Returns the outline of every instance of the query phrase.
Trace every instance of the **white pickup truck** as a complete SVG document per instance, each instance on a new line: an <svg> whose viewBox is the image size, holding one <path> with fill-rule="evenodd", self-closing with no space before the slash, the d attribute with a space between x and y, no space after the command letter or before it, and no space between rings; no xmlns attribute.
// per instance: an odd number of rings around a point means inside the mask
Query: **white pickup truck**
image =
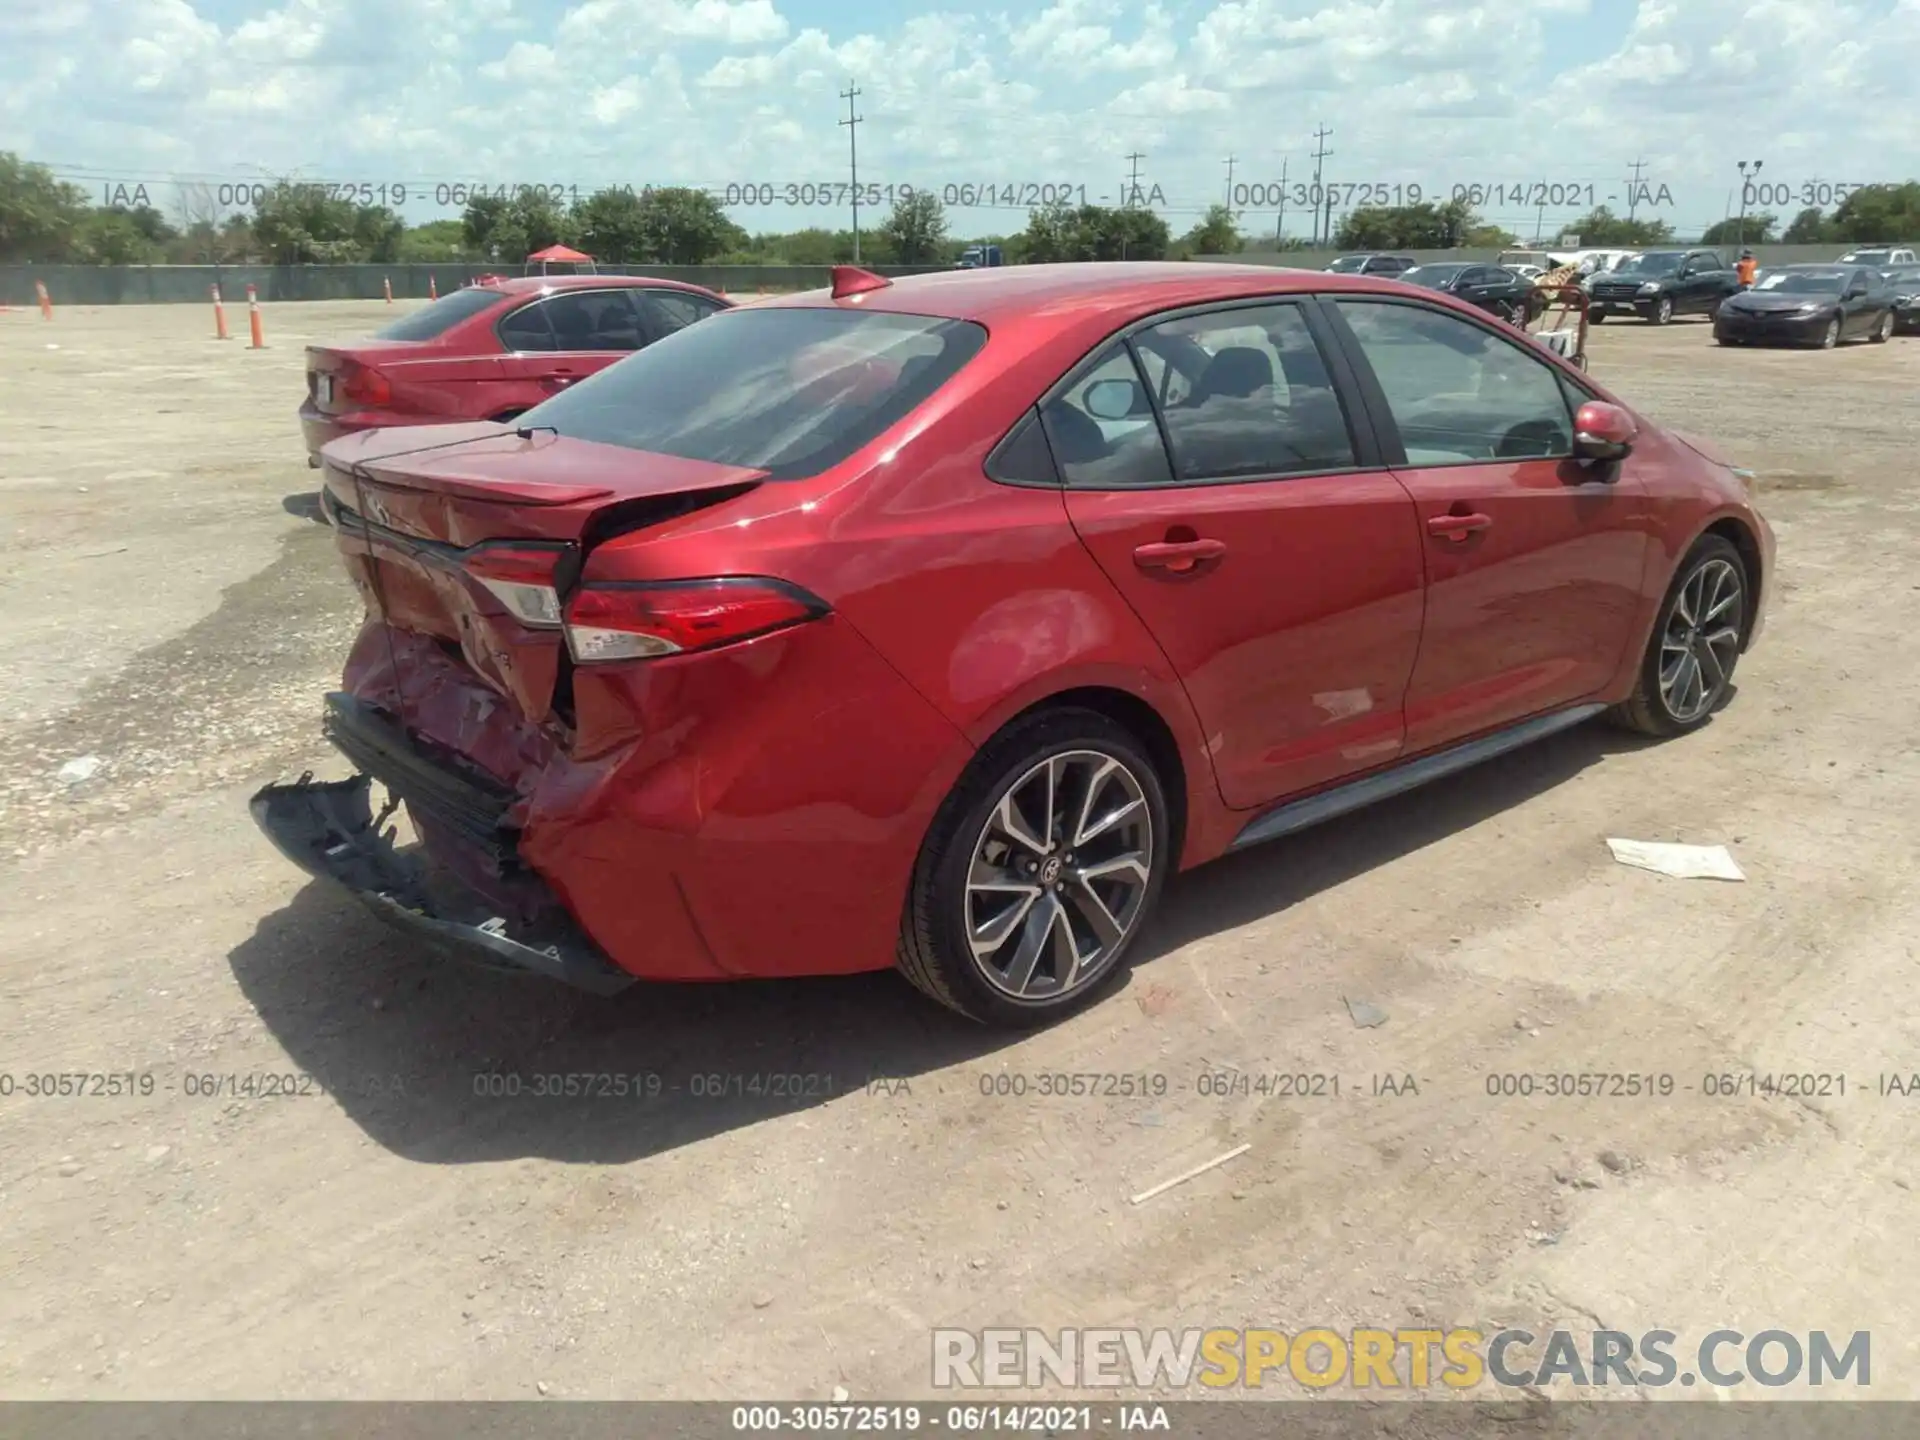
<svg viewBox="0 0 1920 1440"><path fill-rule="evenodd" d="M1900 247L1873 247L1853 250L1841 256L1838 263L1863 265L1879 269L1900 265L1910 265L1916 263L1915 252L1912 248Z"/></svg>

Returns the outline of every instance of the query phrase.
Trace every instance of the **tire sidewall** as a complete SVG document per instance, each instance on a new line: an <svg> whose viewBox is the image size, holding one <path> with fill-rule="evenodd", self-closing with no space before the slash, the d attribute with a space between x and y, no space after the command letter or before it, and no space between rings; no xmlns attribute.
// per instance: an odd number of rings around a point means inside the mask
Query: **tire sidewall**
<svg viewBox="0 0 1920 1440"><path fill-rule="evenodd" d="M1840 323L1837 319L1829 322L1827 327L1823 330L1819 348L1836 348L1839 342Z"/></svg>
<svg viewBox="0 0 1920 1440"><path fill-rule="evenodd" d="M1677 568L1657 612L1642 662L1641 685L1668 735L1687 734L1704 726L1723 708L1730 695L1732 686L1708 709L1693 720L1682 722L1672 716L1660 687L1661 644L1678 599L1688 579L1710 559L1723 559L1733 564L1742 581L1742 633L1751 623L1752 587L1746 564L1733 544L1716 535L1708 535L1695 542Z"/></svg>
<svg viewBox="0 0 1920 1440"><path fill-rule="evenodd" d="M1151 921L1173 859L1169 813L1161 778L1143 747L1123 727L1091 711L1064 711L982 753L955 791L968 799L950 808L938 824L937 856L916 896L932 910L925 918L943 974L970 1012L993 1023L1025 1027L1049 1024L1079 1011L1106 993L1126 970L1139 936ZM1046 758L1070 751L1093 749L1109 754L1129 767L1147 799L1154 843L1147 890L1135 925L1099 978L1061 999L1036 1003L1017 1001L991 985L979 972L967 936L965 890L974 845L993 808L1011 783Z"/></svg>
<svg viewBox="0 0 1920 1440"><path fill-rule="evenodd" d="M1663 297L1655 303L1651 319L1655 325L1662 325L1669 324L1674 314L1673 301L1668 297Z"/></svg>

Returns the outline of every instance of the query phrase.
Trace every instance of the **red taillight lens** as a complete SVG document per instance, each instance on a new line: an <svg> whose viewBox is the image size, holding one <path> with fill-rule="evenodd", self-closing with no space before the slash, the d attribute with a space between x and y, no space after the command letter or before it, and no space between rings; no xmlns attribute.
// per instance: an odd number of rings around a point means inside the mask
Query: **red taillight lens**
<svg viewBox="0 0 1920 1440"><path fill-rule="evenodd" d="M463 562L468 573L494 595L520 622L534 628L554 628L564 621L557 593L556 572L567 547L560 545L488 544L468 550Z"/></svg>
<svg viewBox="0 0 1920 1440"><path fill-rule="evenodd" d="M810 620L827 613L826 604L803 590L779 581L746 576L673 582L612 584L583 588L566 605L566 631L572 658L581 664L640 659L713 648Z"/></svg>
<svg viewBox="0 0 1920 1440"><path fill-rule="evenodd" d="M388 378L379 371L364 365L354 364L345 369L340 382L340 394L362 405L383 406L391 402L392 390Z"/></svg>

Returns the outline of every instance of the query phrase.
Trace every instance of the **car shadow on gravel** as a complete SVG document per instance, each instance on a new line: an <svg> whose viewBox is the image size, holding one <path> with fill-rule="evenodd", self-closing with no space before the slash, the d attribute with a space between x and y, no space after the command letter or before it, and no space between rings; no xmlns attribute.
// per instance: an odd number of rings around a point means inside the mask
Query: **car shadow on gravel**
<svg viewBox="0 0 1920 1440"><path fill-rule="evenodd" d="M324 1085L369 1138L402 1157L428 1163L472 1163L533 1156L572 1162L623 1163L900 1080L914 1080L1021 1043L1022 1035L974 1025L926 1000L893 971L851 977L697 985L642 985L606 1000L549 982L489 973L426 951L411 937L392 931L334 885L315 880L229 954L235 978L288 1056L286 1068ZM1198 937L1249 923L1550 789L1609 754L1643 742L1601 726L1588 726L1297 836L1228 857L1174 881L1137 957L1142 967Z"/></svg>
<svg viewBox="0 0 1920 1440"><path fill-rule="evenodd" d="M283 496L282 507L288 514L324 525L329 524L323 511L321 493L317 490Z"/></svg>
<svg viewBox="0 0 1920 1440"><path fill-rule="evenodd" d="M1205 936L1252 922L1469 827L1562 784L1611 755L1630 753L1658 743L1604 723L1588 723L1538 741L1497 759L1291 836L1236 852L1171 880L1156 918L1140 940L1134 963L1150 975L1152 960Z"/></svg>

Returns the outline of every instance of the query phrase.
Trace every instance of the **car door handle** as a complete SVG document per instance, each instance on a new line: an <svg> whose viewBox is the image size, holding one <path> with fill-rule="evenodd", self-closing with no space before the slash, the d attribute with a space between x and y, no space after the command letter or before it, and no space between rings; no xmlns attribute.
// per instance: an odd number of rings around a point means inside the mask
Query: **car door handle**
<svg viewBox="0 0 1920 1440"><path fill-rule="evenodd" d="M1142 569L1159 568L1181 573L1191 571L1200 562L1217 559L1226 553L1226 544L1218 539L1201 538L1192 540L1147 543L1136 547L1133 552L1136 564Z"/></svg>
<svg viewBox="0 0 1920 1440"><path fill-rule="evenodd" d="M1465 539L1468 534L1490 528L1493 522L1491 517L1483 513L1449 514L1430 517L1427 521L1428 533L1452 539Z"/></svg>

